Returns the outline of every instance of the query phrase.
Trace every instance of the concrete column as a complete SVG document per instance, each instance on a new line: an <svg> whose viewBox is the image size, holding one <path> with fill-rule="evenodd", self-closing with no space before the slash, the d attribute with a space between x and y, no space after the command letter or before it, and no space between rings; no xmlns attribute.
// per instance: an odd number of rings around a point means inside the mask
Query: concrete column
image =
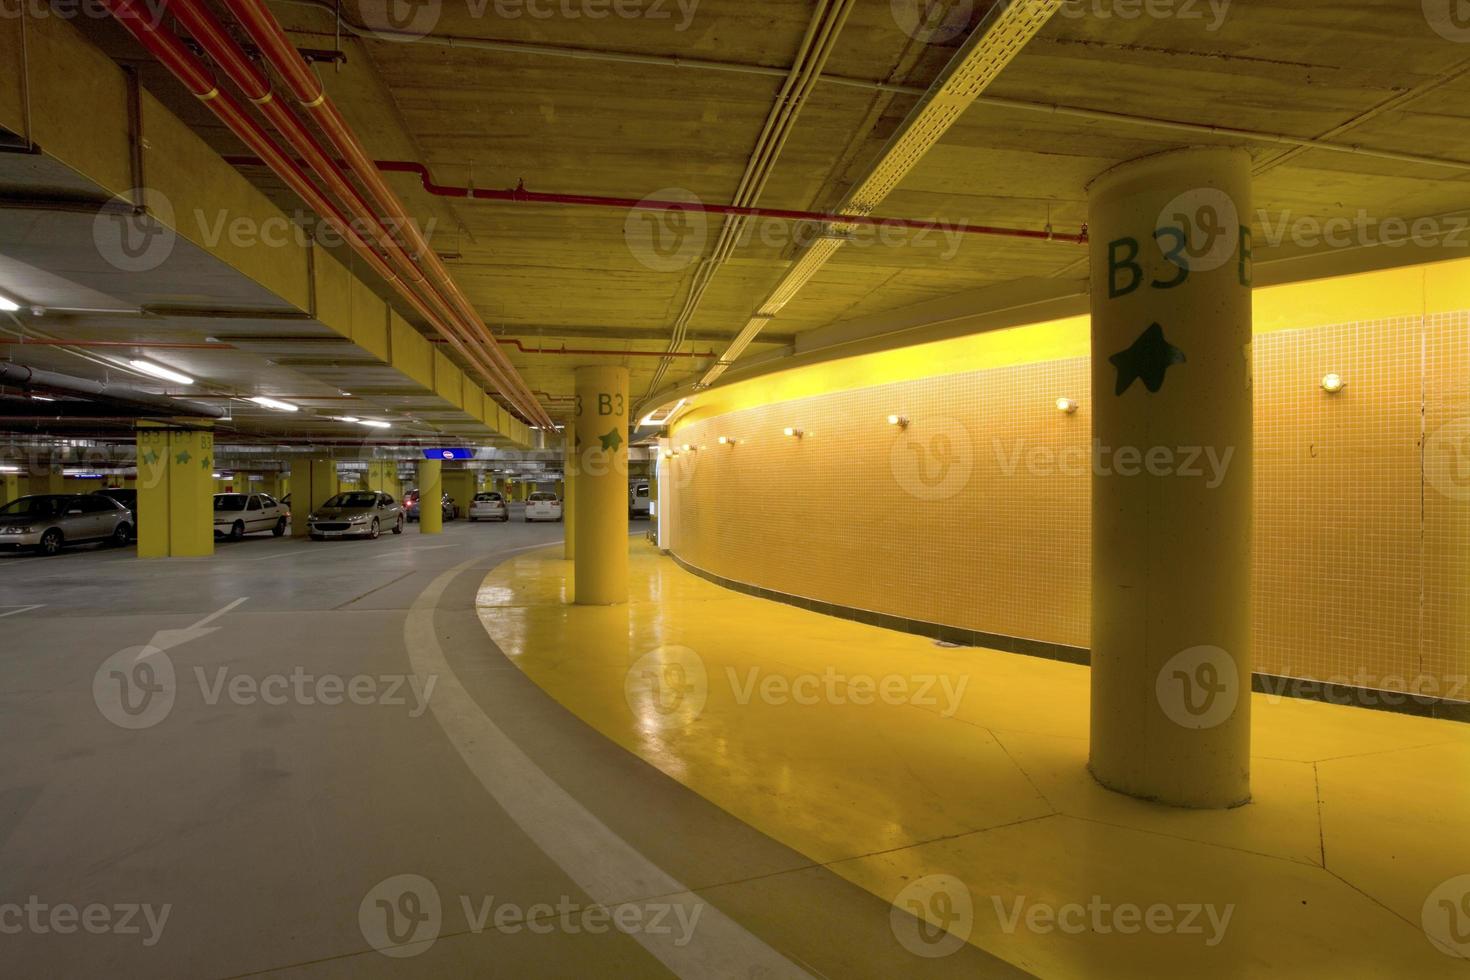
<svg viewBox="0 0 1470 980"><path fill-rule="evenodd" d="M27 493L32 495L45 494L61 494L66 492L64 475L60 464L40 465L29 473L27 484Z"/></svg>
<svg viewBox="0 0 1470 980"><path fill-rule="evenodd" d="M136 435L138 508L137 553L140 558L208 556L214 553L212 496L214 488L213 471L213 432L205 428L172 428L165 424L139 421Z"/></svg>
<svg viewBox="0 0 1470 980"><path fill-rule="evenodd" d="M627 602L628 522L627 494L628 370L621 367L578 367L575 373L576 400L575 445L577 457L574 570L576 604L605 605Z"/></svg>
<svg viewBox="0 0 1470 980"><path fill-rule="evenodd" d="M1248 801L1251 649L1250 563L1252 473L1250 159L1242 150L1195 148L1135 160L1106 173L1090 185L1093 474L1092 487L1092 691L1090 769L1101 784L1128 795L1186 807L1229 807Z"/></svg>
<svg viewBox="0 0 1470 980"><path fill-rule="evenodd" d="M366 477L367 483L366 489L381 491L388 494L398 501L402 496L402 487L398 477L398 465L396 461L386 460L369 461Z"/></svg>
<svg viewBox="0 0 1470 980"><path fill-rule="evenodd" d="M563 526L564 530L564 560L575 560L575 479L577 454L575 450L576 425L567 425L564 429Z"/></svg>
<svg viewBox="0 0 1470 980"><path fill-rule="evenodd" d="M328 459L292 459L290 465L292 537L304 537L310 535L307 520L310 514L338 492L338 485L335 461Z"/></svg>
<svg viewBox="0 0 1470 980"><path fill-rule="evenodd" d="M24 478L17 473L0 474L0 505L13 501L25 495Z"/></svg>
<svg viewBox="0 0 1470 980"><path fill-rule="evenodd" d="M419 515L419 529L422 534L438 534L442 532L442 512L441 498L443 493L442 466L440 460L426 460L418 461Z"/></svg>

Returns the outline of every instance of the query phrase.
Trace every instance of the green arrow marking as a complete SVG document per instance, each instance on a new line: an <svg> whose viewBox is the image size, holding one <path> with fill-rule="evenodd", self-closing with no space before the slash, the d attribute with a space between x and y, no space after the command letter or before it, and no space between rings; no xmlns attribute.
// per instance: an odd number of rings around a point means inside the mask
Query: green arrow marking
<svg viewBox="0 0 1470 980"><path fill-rule="evenodd" d="M622 444L622 438L616 427L598 437L603 451L616 451Z"/></svg>
<svg viewBox="0 0 1470 980"><path fill-rule="evenodd" d="M179 452L176 456L176 462L181 465L186 464L190 461L191 457L188 451L186 450Z"/></svg>

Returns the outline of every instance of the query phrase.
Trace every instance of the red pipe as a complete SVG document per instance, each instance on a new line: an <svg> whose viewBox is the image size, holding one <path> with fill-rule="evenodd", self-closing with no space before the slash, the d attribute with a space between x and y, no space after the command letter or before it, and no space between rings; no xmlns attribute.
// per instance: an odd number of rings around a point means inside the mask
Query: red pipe
<svg viewBox="0 0 1470 980"><path fill-rule="evenodd" d="M509 191L435 183L428 166L414 161L380 160L373 163L379 170L392 173L409 173L418 176L423 189L432 196L465 199L507 201L521 203L599 207L629 210L691 211L731 216L761 217L783 220L899 228L1052 241L1083 245L1090 242L1086 226L1078 233L1060 233L1051 231L865 215L849 215L826 212L710 204L695 202L525 191L523 184ZM226 156L226 161L239 166L259 165L260 161L240 156Z"/></svg>
<svg viewBox="0 0 1470 980"><path fill-rule="evenodd" d="M437 314L429 323L447 339L446 325L469 346L454 345L480 373L514 405L521 405L514 395L515 387L502 372L480 355L473 332L460 329L453 313L416 263L405 253L358 191L349 183L336 160L330 158L320 143L289 109L273 97L266 79L211 14L195 0L179 0L171 8L187 32L226 73L283 137L300 153L333 195L346 204L353 217L362 222L391 260L397 273L419 292ZM529 413L523 405L518 410Z"/></svg>
<svg viewBox="0 0 1470 980"><path fill-rule="evenodd" d="M745 207L653 199L637 199L575 194L530 192L520 185L510 191L436 184L427 166L413 161L376 161L377 168L387 172L412 173L418 176L425 191L434 196L533 203L666 211L692 211L732 216L760 217L784 220L822 222L838 225L856 225L938 231L1066 242L1074 244L1086 244L1088 240L1086 229L1076 234L1038 230L897 218L757 207Z"/></svg>
<svg viewBox="0 0 1470 980"><path fill-rule="evenodd" d="M310 68L262 0L231 0L226 4L269 64L276 68L301 105L321 129L388 220L402 228L413 253L425 262L430 276L460 316L462 322L487 343L492 337L473 307L418 230L407 218L403 205L383 179ZM513 387L506 395L530 408L532 421L545 426L552 422L509 361L495 344L485 347Z"/></svg>

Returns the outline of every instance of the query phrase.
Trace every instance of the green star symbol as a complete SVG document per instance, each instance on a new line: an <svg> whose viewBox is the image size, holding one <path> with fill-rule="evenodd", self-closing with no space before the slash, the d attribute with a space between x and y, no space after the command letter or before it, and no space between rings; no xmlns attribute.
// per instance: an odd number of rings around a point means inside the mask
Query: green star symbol
<svg viewBox="0 0 1470 980"><path fill-rule="evenodd" d="M615 451L622 445L622 437L616 428L612 428L608 433L603 434L598 437L603 451Z"/></svg>
<svg viewBox="0 0 1470 980"><path fill-rule="evenodd" d="M1161 325L1156 322L1150 325L1129 348L1111 356L1109 360L1117 370L1115 395L1120 396L1128 390L1135 380L1141 380L1149 393L1157 393L1163 385L1167 368L1186 362L1185 353L1166 341Z"/></svg>
<svg viewBox="0 0 1470 980"><path fill-rule="evenodd" d="M143 462L151 466L155 464L159 461L159 455L155 450L149 449L142 457Z"/></svg>
<svg viewBox="0 0 1470 980"><path fill-rule="evenodd" d="M207 469L210 465L210 459L207 455L200 460L201 468Z"/></svg>
<svg viewBox="0 0 1470 980"><path fill-rule="evenodd" d="M188 450L180 451L176 456L176 462L181 465L188 463L191 458Z"/></svg>

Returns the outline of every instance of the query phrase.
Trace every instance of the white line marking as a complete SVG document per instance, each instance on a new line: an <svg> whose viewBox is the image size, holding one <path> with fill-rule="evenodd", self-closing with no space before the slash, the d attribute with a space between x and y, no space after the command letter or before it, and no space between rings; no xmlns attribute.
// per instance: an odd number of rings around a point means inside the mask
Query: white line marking
<svg viewBox="0 0 1470 980"><path fill-rule="evenodd" d="M0 606L0 608L8 608L12 610L8 612L0 613L0 618L16 615L34 609L42 608L45 604L34 604L17 607Z"/></svg>
<svg viewBox="0 0 1470 980"><path fill-rule="evenodd" d="M679 920L699 923L685 946L676 945L674 931L658 935L636 930L630 936L681 978L735 977L810 978L810 975L651 862L602 823L524 754L509 736L484 714L454 673L437 640L433 619L435 606L453 577L483 558L476 557L441 573L414 602L405 621L404 637L412 666L423 685L438 677L430 709L452 745L484 788L543 852L576 882L593 901L610 908L643 896L660 896L659 901L684 907ZM516 551L547 546L543 543Z"/></svg>
<svg viewBox="0 0 1470 980"><path fill-rule="evenodd" d="M190 630L202 628L209 623L232 610L247 601L249 597L240 597L188 627Z"/></svg>

